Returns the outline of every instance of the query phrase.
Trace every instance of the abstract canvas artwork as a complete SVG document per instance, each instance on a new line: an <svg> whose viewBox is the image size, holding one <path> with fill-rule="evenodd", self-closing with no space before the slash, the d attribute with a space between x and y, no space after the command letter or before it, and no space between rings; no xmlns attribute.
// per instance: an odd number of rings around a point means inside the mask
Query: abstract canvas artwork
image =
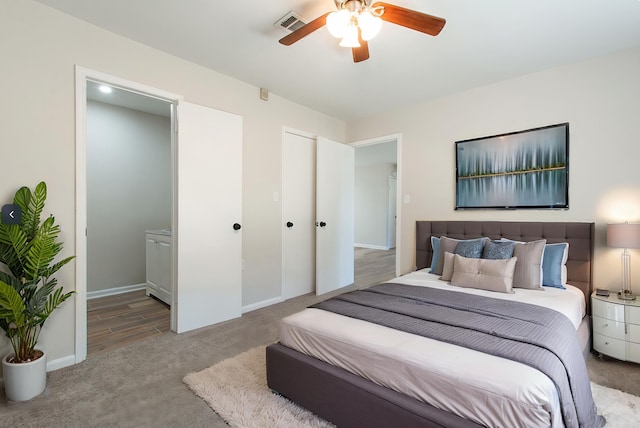
<svg viewBox="0 0 640 428"><path fill-rule="evenodd" d="M528 130L456 142L456 209L483 208L505 209L528 208L568 209L569 133L569 123L563 123Z"/></svg>

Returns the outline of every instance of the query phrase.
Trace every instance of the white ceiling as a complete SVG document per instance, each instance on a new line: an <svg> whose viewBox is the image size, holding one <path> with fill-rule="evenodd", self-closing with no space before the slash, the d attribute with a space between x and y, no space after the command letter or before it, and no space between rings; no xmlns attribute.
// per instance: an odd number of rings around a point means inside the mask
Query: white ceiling
<svg viewBox="0 0 640 428"><path fill-rule="evenodd" d="M358 64L352 62L350 49L338 47L338 42L323 28L289 47L279 44L278 40L287 34L272 25L289 11L294 11L308 21L336 8L333 0L72 0L35 0L108 30L254 85L266 88L272 93L341 119L348 120L386 111L405 105L608 53L640 46L640 0L388 0L389 3L445 18L447 22L439 36L433 37L385 22L380 34L369 43L370 59Z"/></svg>

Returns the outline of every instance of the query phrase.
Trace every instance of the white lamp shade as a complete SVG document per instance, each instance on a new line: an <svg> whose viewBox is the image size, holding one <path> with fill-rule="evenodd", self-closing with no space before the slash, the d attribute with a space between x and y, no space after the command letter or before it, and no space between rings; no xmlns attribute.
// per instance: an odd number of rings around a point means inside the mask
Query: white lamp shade
<svg viewBox="0 0 640 428"><path fill-rule="evenodd" d="M328 15L326 20L326 24L327 28L331 35L337 38L343 38L351 21L351 14L348 10L342 9L341 10L333 12Z"/></svg>
<svg viewBox="0 0 640 428"><path fill-rule="evenodd" d="M607 224L607 246L618 248L629 248L636 249L640 248L640 224L621 223L617 224Z"/></svg>
<svg viewBox="0 0 640 428"><path fill-rule="evenodd" d="M361 30L362 39L367 41L372 39L378 34L380 30L382 25L382 21L380 17L373 16L370 11L366 10L359 15L358 20L358 24Z"/></svg>
<svg viewBox="0 0 640 428"><path fill-rule="evenodd" d="M347 29L342 40L339 44L339 46L344 47L360 47L358 36L358 26L349 25Z"/></svg>

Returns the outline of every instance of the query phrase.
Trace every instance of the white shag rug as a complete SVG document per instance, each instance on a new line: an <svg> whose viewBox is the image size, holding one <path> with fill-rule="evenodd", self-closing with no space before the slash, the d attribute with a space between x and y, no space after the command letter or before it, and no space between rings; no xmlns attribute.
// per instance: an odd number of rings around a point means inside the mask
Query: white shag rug
<svg viewBox="0 0 640 428"><path fill-rule="evenodd" d="M592 382L591 385L593 397L598 409L598 413L604 416L607 421L606 428L633 428L640 427L640 397L629 394L621 391L596 384Z"/></svg>
<svg viewBox="0 0 640 428"><path fill-rule="evenodd" d="M260 346L228 359L222 361L204 370L188 374L183 381L193 392L201 398L232 427L252 428L277 427L288 428L292 427L311 428L329 428L333 425L287 399L271 392L267 385L266 379L265 346Z"/></svg>
<svg viewBox="0 0 640 428"><path fill-rule="evenodd" d="M201 398L232 427L252 428L281 427L329 428L335 426L283 397L272 393L266 383L265 346L260 346L218 363L204 370L188 374L183 381L193 392ZM606 428L630 428L640 427L640 397L592 383L592 392L599 411L607 420Z"/></svg>

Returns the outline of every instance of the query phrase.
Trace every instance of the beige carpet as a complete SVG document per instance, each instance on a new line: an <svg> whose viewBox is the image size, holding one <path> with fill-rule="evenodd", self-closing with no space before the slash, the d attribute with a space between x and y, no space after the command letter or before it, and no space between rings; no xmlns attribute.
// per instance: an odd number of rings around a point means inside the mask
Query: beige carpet
<svg viewBox="0 0 640 428"><path fill-rule="evenodd" d="M332 425L286 399L271 392L266 385L265 354L265 346L260 346L218 363L204 370L188 374L183 380L192 391L201 398L232 427L254 428L273 427L289 428L293 426L315 428L332 427ZM593 394L600 413L607 418L607 428L630 428L640 426L640 397L592 383Z"/></svg>

